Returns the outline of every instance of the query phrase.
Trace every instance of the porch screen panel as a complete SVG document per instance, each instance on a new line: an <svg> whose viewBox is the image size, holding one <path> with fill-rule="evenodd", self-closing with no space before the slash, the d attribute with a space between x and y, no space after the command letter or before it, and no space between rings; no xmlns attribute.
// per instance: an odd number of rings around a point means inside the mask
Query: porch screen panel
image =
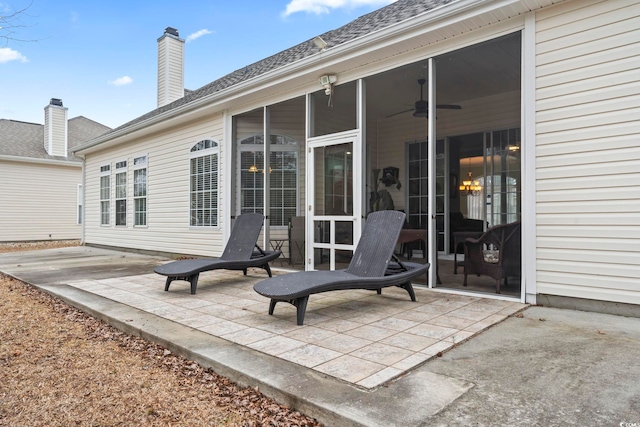
<svg viewBox="0 0 640 427"><path fill-rule="evenodd" d="M240 191L241 213L264 213L264 156L261 151L241 151L240 156L241 180Z"/></svg>
<svg viewBox="0 0 640 427"><path fill-rule="evenodd" d="M270 210L270 214L271 225L276 226L284 226L288 224L289 218L297 215L297 159L298 153L294 151L283 151L281 152L271 152L270 157L271 174L270 191L271 191L270 198L271 205Z"/></svg>

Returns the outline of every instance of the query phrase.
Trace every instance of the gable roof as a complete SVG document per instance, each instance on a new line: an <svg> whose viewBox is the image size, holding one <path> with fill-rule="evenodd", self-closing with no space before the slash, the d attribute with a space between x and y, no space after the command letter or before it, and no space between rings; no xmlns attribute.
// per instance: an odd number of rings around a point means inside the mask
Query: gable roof
<svg viewBox="0 0 640 427"><path fill-rule="evenodd" d="M54 156L49 155L44 147L44 125L5 119L0 119L0 156L10 156L34 159L43 159L79 162L78 158L72 155L72 151L78 146L111 130L112 129L82 116L79 116L68 120L68 157Z"/></svg>
<svg viewBox="0 0 640 427"><path fill-rule="evenodd" d="M318 49L311 39L283 51L237 70L222 77L196 90L185 92L185 96L171 103L151 111L112 130L112 132L116 132L154 117L158 115L251 79L318 53ZM341 27L324 33L319 36L327 43L326 49L330 49L371 33L377 31L458 0L398 0L398 1L362 16Z"/></svg>

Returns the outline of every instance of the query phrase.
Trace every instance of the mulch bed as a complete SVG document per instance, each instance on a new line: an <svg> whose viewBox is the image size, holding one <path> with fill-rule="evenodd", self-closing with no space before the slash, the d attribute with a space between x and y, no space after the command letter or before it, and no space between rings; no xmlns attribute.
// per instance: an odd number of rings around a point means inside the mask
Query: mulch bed
<svg viewBox="0 0 640 427"><path fill-rule="evenodd" d="M143 339L126 334L29 285L0 274L0 311L3 315L0 325L0 426L210 426L214 425L247 426L320 426L316 421L266 397L256 388L243 388L210 370ZM21 246L27 250L56 246L49 243L43 247L33 244ZM20 245L12 244L9 250L20 250ZM0 252L6 251L8 244L0 244Z"/></svg>

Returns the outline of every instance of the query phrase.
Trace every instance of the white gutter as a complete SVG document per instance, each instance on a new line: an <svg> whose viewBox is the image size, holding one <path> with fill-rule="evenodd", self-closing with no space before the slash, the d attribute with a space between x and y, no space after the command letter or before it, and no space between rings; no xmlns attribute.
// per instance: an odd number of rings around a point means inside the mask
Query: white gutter
<svg viewBox="0 0 640 427"><path fill-rule="evenodd" d="M327 60L338 58L352 52L363 54L363 48L369 46L379 50L381 38L398 38L401 34L413 31L417 28L422 30L426 25L433 26L430 31L452 22L442 22L455 16L460 20L513 4L521 3L521 0L458 0L453 2L430 10L403 21L354 39L324 51L320 51L299 60L267 72L245 81L233 85L211 94L172 109L122 129L97 138L77 148L73 153L80 153L107 142L123 138L135 132L207 106L210 108L229 100L235 95L245 94L252 88L257 89L277 78L310 68L316 65L326 66ZM443 25L435 26L440 21Z"/></svg>
<svg viewBox="0 0 640 427"><path fill-rule="evenodd" d="M0 161L7 161L25 163L39 164L54 165L61 165L75 167L82 167L81 161L77 160L69 161L69 160L43 159L18 156L0 155Z"/></svg>

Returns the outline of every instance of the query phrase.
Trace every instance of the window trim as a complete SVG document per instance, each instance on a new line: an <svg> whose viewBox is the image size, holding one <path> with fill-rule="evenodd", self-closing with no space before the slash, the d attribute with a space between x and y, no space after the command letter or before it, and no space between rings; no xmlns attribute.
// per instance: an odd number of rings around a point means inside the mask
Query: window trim
<svg viewBox="0 0 640 427"><path fill-rule="evenodd" d="M115 163L116 165L114 173L115 181L113 184L114 186L114 198L115 204L114 206L115 210L114 215L115 213L114 225L117 227L127 227L128 206L127 202L128 194L128 162L126 159ZM119 213L118 210L118 201L124 201L124 224L118 224L118 218ZM120 186L118 184L118 176L124 174L124 193L124 197L118 197L118 191Z"/></svg>
<svg viewBox="0 0 640 427"><path fill-rule="evenodd" d="M221 186L220 179L220 145L214 138L205 138L200 140L190 148L189 159L189 199L188 222L190 228L199 229L220 229L221 208L220 197ZM193 181L192 177L194 176L193 171L194 160L200 158L213 155L217 156L212 161L212 166L215 161L216 173L215 189L211 188L208 193L215 193L215 209L210 209L211 213L215 210L215 224L200 224L194 223L194 210L197 217L198 206L193 207L192 200L194 194Z"/></svg>
<svg viewBox="0 0 640 427"><path fill-rule="evenodd" d="M148 196L149 188L148 184L149 162L149 158L148 154L144 154L133 157L131 169L133 173L133 181L132 183L133 187L132 196L133 202L132 206L133 210L133 228L144 228L148 227ZM145 169L144 180L144 196L136 196L136 172ZM138 219L137 200L145 199L144 220L144 224L138 224ZM135 161L143 159L143 163L139 164Z"/></svg>
<svg viewBox="0 0 640 427"><path fill-rule="evenodd" d="M100 226L103 227L110 227L111 225L111 169L111 164L100 165L99 204ZM108 180L107 192L108 198L104 199L101 197L103 196L102 189L103 191L102 178L107 176ZM105 201L107 204L107 208L105 213L103 210L103 204ZM106 212L106 222L103 222L104 217Z"/></svg>

